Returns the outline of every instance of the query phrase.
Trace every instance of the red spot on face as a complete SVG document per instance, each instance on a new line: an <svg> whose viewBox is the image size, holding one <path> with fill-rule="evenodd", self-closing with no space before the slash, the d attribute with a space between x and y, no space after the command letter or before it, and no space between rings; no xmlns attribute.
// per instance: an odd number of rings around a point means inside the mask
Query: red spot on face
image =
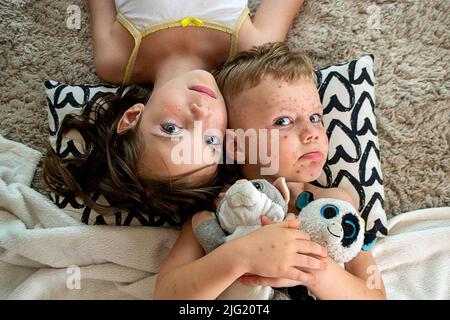
<svg viewBox="0 0 450 320"><path fill-rule="evenodd" d="M262 251L262 247L258 247L258 251L262 252L260 251Z"/></svg>

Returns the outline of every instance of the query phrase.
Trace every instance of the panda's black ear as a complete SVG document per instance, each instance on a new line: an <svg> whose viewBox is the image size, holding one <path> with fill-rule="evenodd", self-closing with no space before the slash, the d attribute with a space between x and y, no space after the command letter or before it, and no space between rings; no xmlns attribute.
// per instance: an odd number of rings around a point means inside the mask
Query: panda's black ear
<svg viewBox="0 0 450 320"><path fill-rule="evenodd" d="M364 240L362 248L360 248L364 251L367 251L371 249L372 247L376 242L377 238L376 233L370 232L365 232L364 235Z"/></svg>
<svg viewBox="0 0 450 320"><path fill-rule="evenodd" d="M295 204L296 208L298 211L299 212L311 202L314 201L313 195L312 193L307 191L304 191L300 193L296 200Z"/></svg>

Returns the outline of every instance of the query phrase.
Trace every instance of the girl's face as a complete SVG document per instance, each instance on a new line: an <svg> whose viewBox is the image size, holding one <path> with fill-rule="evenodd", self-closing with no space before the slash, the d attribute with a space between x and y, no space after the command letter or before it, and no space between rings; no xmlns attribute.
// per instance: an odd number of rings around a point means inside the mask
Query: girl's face
<svg viewBox="0 0 450 320"><path fill-rule="evenodd" d="M224 100L213 76L208 72L201 70L194 70L176 77L166 82L154 90L149 100L143 109L140 116L139 133L145 147L138 165L138 173L141 178L162 179L176 177L191 172L184 181L195 184L207 182L214 174L221 158L223 139L227 123L227 114Z"/></svg>

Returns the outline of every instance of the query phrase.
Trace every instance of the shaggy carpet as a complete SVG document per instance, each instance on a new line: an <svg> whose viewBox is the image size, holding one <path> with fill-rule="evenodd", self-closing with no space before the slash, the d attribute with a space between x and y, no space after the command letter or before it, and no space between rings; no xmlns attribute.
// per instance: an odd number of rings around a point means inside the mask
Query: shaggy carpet
<svg viewBox="0 0 450 320"><path fill-rule="evenodd" d="M345 61L369 53L375 54L377 121L386 198L385 207L388 217L407 211L424 208L450 205L450 105L450 86L448 68L450 57L450 2L446 0L417 1L411 0L363 0L309 0L296 20L287 40L291 47L303 50L311 56L316 67ZM46 101L43 89L43 80L52 79L71 84L86 83L101 83L94 71L88 9L85 1L79 0L42 1L22 0L0 0L0 135L43 151L43 143L47 137L47 120ZM74 5L78 6L81 18L79 26L71 24ZM32 186L39 190L45 191L38 169ZM249 5L253 11L259 2L254 0Z"/></svg>

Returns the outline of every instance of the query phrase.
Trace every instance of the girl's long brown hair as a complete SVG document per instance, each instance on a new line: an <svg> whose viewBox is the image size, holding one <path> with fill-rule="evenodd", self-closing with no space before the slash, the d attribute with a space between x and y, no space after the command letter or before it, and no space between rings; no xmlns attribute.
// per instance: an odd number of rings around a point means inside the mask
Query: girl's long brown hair
<svg viewBox="0 0 450 320"><path fill-rule="evenodd" d="M191 215L200 210L214 210L213 200L226 183L233 183L238 174L237 166L220 165L215 175L204 185L190 185L182 181L184 176L171 178L166 180L142 180L137 174L137 163L141 155L141 144L138 131L139 124L119 135L116 130L118 122L125 111L137 103L147 104L150 94L150 89L134 85L125 94L115 93L107 93L91 101L84 107L81 115L66 115L59 130L61 135L67 134L70 130L77 130L84 140L86 149L82 154L69 158L61 158L48 143L47 152L43 165L43 178L50 189L58 195L70 198L80 197L86 205L103 214L113 213L120 209L132 210L147 217L159 225L165 222L174 225L180 225ZM94 194L102 194L108 202L109 206L99 205L93 198Z"/></svg>

